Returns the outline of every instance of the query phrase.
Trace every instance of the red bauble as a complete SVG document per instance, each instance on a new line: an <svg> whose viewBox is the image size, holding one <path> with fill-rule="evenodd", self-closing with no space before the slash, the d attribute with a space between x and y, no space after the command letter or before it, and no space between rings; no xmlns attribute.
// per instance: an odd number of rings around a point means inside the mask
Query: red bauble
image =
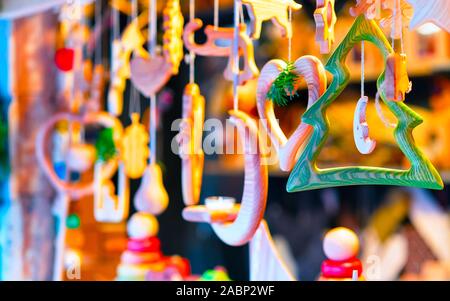
<svg viewBox="0 0 450 301"><path fill-rule="evenodd" d="M358 278L362 273L362 265L360 260L356 258L352 258L344 261L325 260L322 264L321 268L322 272L322 276L328 278L352 278L354 269L358 271Z"/></svg>
<svg viewBox="0 0 450 301"><path fill-rule="evenodd" d="M137 239L129 238L127 246L128 250L138 252L156 252L160 251L160 242L158 238L156 237L151 237L142 239Z"/></svg>
<svg viewBox="0 0 450 301"><path fill-rule="evenodd" d="M65 72L70 71L73 69L75 53L73 48L61 48L56 51L55 56L55 63L58 68L60 70Z"/></svg>

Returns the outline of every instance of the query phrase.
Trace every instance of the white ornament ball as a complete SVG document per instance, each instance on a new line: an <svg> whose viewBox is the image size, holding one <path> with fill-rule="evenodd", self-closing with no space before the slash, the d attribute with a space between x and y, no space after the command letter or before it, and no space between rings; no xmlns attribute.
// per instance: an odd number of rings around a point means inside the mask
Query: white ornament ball
<svg viewBox="0 0 450 301"><path fill-rule="evenodd" d="M326 255L329 259L337 261L341 261L349 259L356 256L359 250L359 240L356 234L351 230L347 228L343 227L338 227L329 231L325 236L323 243L323 249Z"/></svg>
<svg viewBox="0 0 450 301"><path fill-rule="evenodd" d="M128 222L127 227L128 234L130 238L139 239L156 236L159 230L159 225L157 219L151 214L146 213L142 212L137 212L132 216Z"/></svg>

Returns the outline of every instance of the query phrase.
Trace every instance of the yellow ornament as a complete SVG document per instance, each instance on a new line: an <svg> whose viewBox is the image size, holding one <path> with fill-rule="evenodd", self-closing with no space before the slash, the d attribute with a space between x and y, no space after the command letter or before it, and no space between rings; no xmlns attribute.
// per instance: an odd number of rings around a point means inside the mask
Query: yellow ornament
<svg viewBox="0 0 450 301"><path fill-rule="evenodd" d="M123 139L122 152L122 156L121 156L125 166L125 172L128 177L134 179L141 177L143 174L147 165L147 158L149 154L148 149L149 136L144 126L139 121L139 114L133 113L131 117L132 121L132 124L126 128Z"/></svg>

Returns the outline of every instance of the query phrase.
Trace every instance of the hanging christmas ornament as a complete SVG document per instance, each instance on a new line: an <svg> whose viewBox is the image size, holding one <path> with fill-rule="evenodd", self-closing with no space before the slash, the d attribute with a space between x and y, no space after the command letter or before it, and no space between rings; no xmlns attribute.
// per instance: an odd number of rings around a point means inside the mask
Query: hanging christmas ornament
<svg viewBox="0 0 450 301"><path fill-rule="evenodd" d="M154 94L155 94L167 83L171 76L172 72L172 65L167 62L166 58L160 55L155 55L148 58L145 58L137 56L132 59L130 63L131 79L134 85L144 96L149 97Z"/></svg>
<svg viewBox="0 0 450 301"><path fill-rule="evenodd" d="M393 53L392 49L381 30L373 20L366 20L363 16L359 16L346 36L330 58L326 65L326 70L332 74L333 79L330 85L323 95L318 99L316 104L307 110L302 117L302 121L314 127L313 133L308 140L304 149L288 180L287 187L288 192L293 192L328 187L367 184L376 184L410 186L434 189L442 189L443 185L442 180L436 170L415 144L412 134L412 130L421 123L422 119L402 102L389 101L383 88L386 83L385 73L381 74L377 81L378 90L383 101L390 111L396 116L398 123L394 132L394 136L400 148L410 163L410 168L406 170L370 167L345 167L321 169L317 167L316 161L327 137L329 125L326 116L326 108L336 100L349 81L349 71L345 64L345 59L355 44L363 40L371 41L380 50L384 58Z"/></svg>
<svg viewBox="0 0 450 301"><path fill-rule="evenodd" d="M119 145L122 134L122 126L119 120L104 112L97 113L88 113L81 117L81 116L65 113L59 113L55 115L44 124L40 129L36 138L36 154L38 162L40 166L54 188L58 191L73 198L78 199L84 196L92 194L94 189L94 184L92 181L84 182L72 182L60 178L54 169L51 157L47 152L46 148L50 143L52 131L55 125L62 121L66 121L72 123L76 122L83 125L100 125L105 127L114 129L114 142ZM68 154L73 153L68 157L66 157L66 164L72 167L83 166L82 170L86 170L92 166L93 160L91 151L86 149L90 146L76 144L69 147ZM117 168L117 164L112 160L108 160L103 167L103 178L111 178Z"/></svg>
<svg viewBox="0 0 450 301"><path fill-rule="evenodd" d="M179 66L184 56L183 47L183 42L182 37L183 33L184 19L182 14L179 0L168 0L165 7L163 11L163 54L167 61L172 67L172 74L176 75L178 72Z"/></svg>
<svg viewBox="0 0 450 301"><path fill-rule="evenodd" d="M232 41L234 36L234 32L233 28L216 27L209 25L206 26L204 32L206 36L206 42L203 44L199 44L195 43L195 32L203 27L203 22L199 19L193 19L186 24L183 35L185 47L196 55L220 57L227 57L229 58L227 66L224 72L224 77L228 80L232 80L233 76L232 72L233 60L230 47L228 46L219 46L217 42L220 41ZM238 33L239 59L242 63L242 70L239 70L239 84L244 84L245 82L258 76L259 72L255 62L253 43L246 33L246 29L245 24L240 24Z"/></svg>
<svg viewBox="0 0 450 301"><path fill-rule="evenodd" d="M331 50L331 46L335 39L334 28L337 18L334 10L335 0L316 0L316 9L314 12L314 18L316 25L316 34L315 38L320 47L320 52L323 54L328 54Z"/></svg>
<svg viewBox="0 0 450 301"><path fill-rule="evenodd" d="M121 158L125 166L125 174L132 179L140 178L143 174L145 170L147 162L147 158L149 154L147 146L149 140L149 136L144 125L139 122L140 117L138 113L132 113L131 116L132 124L125 129L123 138L122 139L122 147Z"/></svg>
<svg viewBox="0 0 450 301"><path fill-rule="evenodd" d="M242 0L242 4L246 5L250 18L250 25L251 33L250 35L252 39L259 39L260 37L262 22L267 20L271 20L275 26L279 28L283 36L290 37L292 36L292 27L288 20L288 9L298 10L303 6L292 0Z"/></svg>
<svg viewBox="0 0 450 301"><path fill-rule="evenodd" d="M308 90L308 101L307 108L311 107L326 89L327 81L325 70L320 60L313 56L303 56L296 60L291 69L286 69L288 64L283 61L278 59L269 61L261 70L261 74L258 80L258 85L256 93L257 99L257 107L259 116L264 122L262 123L278 155L279 161L280 169L284 171L290 171L298 158L298 152L304 142L312 133L312 127L302 122L298 126L289 138L286 137L279 124L274 112L274 103L281 104L273 99L282 99L282 106L288 101L284 100L284 96L287 94L291 95L295 94L300 83L300 77L304 78L306 82ZM283 72L292 72L293 80L290 85L290 87L286 85L287 80L280 80ZM275 90L280 92L281 96L276 97L277 93L271 92Z"/></svg>
<svg viewBox="0 0 450 301"><path fill-rule="evenodd" d="M190 221L210 223L214 231L223 242L233 246L237 246L242 245L250 241L259 226L264 214L266 203L268 184L268 174L267 165L262 162L261 149L259 144L258 129L255 121L244 112L234 110L229 112L230 116L230 122L237 128L242 145L244 145L245 169L245 174L243 194L240 205L235 205L233 201L224 205L215 203L223 198L219 198L205 205L190 206L183 209L183 218ZM223 219L225 215L228 220Z"/></svg>
<svg viewBox="0 0 450 301"><path fill-rule="evenodd" d="M385 93L387 100L396 101L405 101L405 94L411 91L411 83L407 74L406 61L407 59L405 54L396 53L392 53L387 56L386 62L385 83L382 87L385 91Z"/></svg>
<svg viewBox="0 0 450 301"><path fill-rule="evenodd" d="M205 103L205 99L200 93L200 87L196 84L188 84L185 88L183 96L182 122L180 125L180 133L177 138L179 145L180 156L182 160L182 190L184 203L188 206L197 204L199 201L201 189L203 171L204 155L202 148L202 136L204 120Z"/></svg>
<svg viewBox="0 0 450 301"><path fill-rule="evenodd" d="M376 141L369 137L369 126L366 119L366 114L368 101L368 97L365 94L364 88L365 80L365 43L363 40L361 43L361 96L357 103L354 114L353 125L353 133L354 141L358 151L362 154L368 154L372 153L376 146Z"/></svg>
<svg viewBox="0 0 450 301"><path fill-rule="evenodd" d="M167 208L169 201L168 194L164 187L162 173L160 166L157 164L149 164L146 169L143 176L141 183L137 192L134 199L134 203L137 210L143 212L149 213L157 215L162 213Z"/></svg>
<svg viewBox="0 0 450 301"><path fill-rule="evenodd" d="M104 162L98 161L94 167L94 216L97 222L112 223L117 223L123 221L128 216L129 208L129 186L128 179L125 174L123 163L119 163L118 174L118 195L115 195L115 186L111 180L103 177L104 169Z"/></svg>

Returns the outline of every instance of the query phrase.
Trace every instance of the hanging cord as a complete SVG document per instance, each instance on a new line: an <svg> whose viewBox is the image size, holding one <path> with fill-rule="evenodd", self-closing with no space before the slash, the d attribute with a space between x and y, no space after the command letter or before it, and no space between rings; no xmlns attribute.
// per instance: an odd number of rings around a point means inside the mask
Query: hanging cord
<svg viewBox="0 0 450 301"><path fill-rule="evenodd" d="M94 44L95 45L94 62L96 64L101 64L102 58L102 29L101 31L102 23L102 0L100 0L95 2L95 18L94 27L97 28L97 26L100 26L99 31L100 33L96 40Z"/></svg>
<svg viewBox="0 0 450 301"><path fill-rule="evenodd" d="M216 31L219 25L219 0L214 0L214 28Z"/></svg>
<svg viewBox="0 0 450 301"><path fill-rule="evenodd" d="M364 97L364 92L365 74L365 48L364 41L361 41L361 98Z"/></svg>
<svg viewBox="0 0 450 301"><path fill-rule="evenodd" d="M156 135L157 131L156 126L156 109L157 111L156 102L156 95L152 94L150 97L149 127L150 137L149 151L150 153L150 162L152 165L156 164L156 148L157 144ZM157 40L157 13L156 0L150 0L149 4L149 21L148 42L149 52L152 57L156 54Z"/></svg>
<svg viewBox="0 0 450 301"><path fill-rule="evenodd" d="M395 40L397 24L397 17L398 19L398 23L400 30L399 34L400 36L400 43L401 51L402 55L404 53L403 34L403 19L401 8L401 4L400 0L395 0L393 9L392 26L392 30L391 39L392 47L395 52Z"/></svg>
<svg viewBox="0 0 450 301"><path fill-rule="evenodd" d="M138 9L138 5L137 0L132 0L131 5L131 16L132 22L136 21L137 23Z"/></svg>
<svg viewBox="0 0 450 301"><path fill-rule="evenodd" d="M136 88L133 87L135 86L132 86L130 92L130 103L129 108L130 118L131 120L131 116L135 113L140 115L141 113L140 101L140 97L139 93Z"/></svg>
<svg viewBox="0 0 450 301"><path fill-rule="evenodd" d="M130 103L129 107L130 119L133 113L135 113L140 115L141 114L140 101L140 96L138 91L137 90L134 85L131 85L130 90ZM130 22L137 22L138 8L137 0L132 0L131 5L131 18Z"/></svg>
<svg viewBox="0 0 450 301"><path fill-rule="evenodd" d="M112 8L112 37L113 41L119 39L120 37L120 13L118 9Z"/></svg>
<svg viewBox="0 0 450 301"><path fill-rule="evenodd" d="M291 36L288 37L288 62L291 62L292 56L292 33ZM289 25L291 28L291 32L292 30L292 9L290 5L289 8L288 12L289 20Z"/></svg>
<svg viewBox="0 0 450 301"><path fill-rule="evenodd" d="M190 51L189 54L189 81L192 85L195 81L195 53L192 51ZM190 21L193 21L195 17L195 0L190 0L189 3L189 13Z"/></svg>
<svg viewBox="0 0 450 301"><path fill-rule="evenodd" d="M234 0L234 33L232 53L233 59L233 109L238 111L238 94L239 74L239 53L238 49L239 29L240 7L240 0Z"/></svg>

